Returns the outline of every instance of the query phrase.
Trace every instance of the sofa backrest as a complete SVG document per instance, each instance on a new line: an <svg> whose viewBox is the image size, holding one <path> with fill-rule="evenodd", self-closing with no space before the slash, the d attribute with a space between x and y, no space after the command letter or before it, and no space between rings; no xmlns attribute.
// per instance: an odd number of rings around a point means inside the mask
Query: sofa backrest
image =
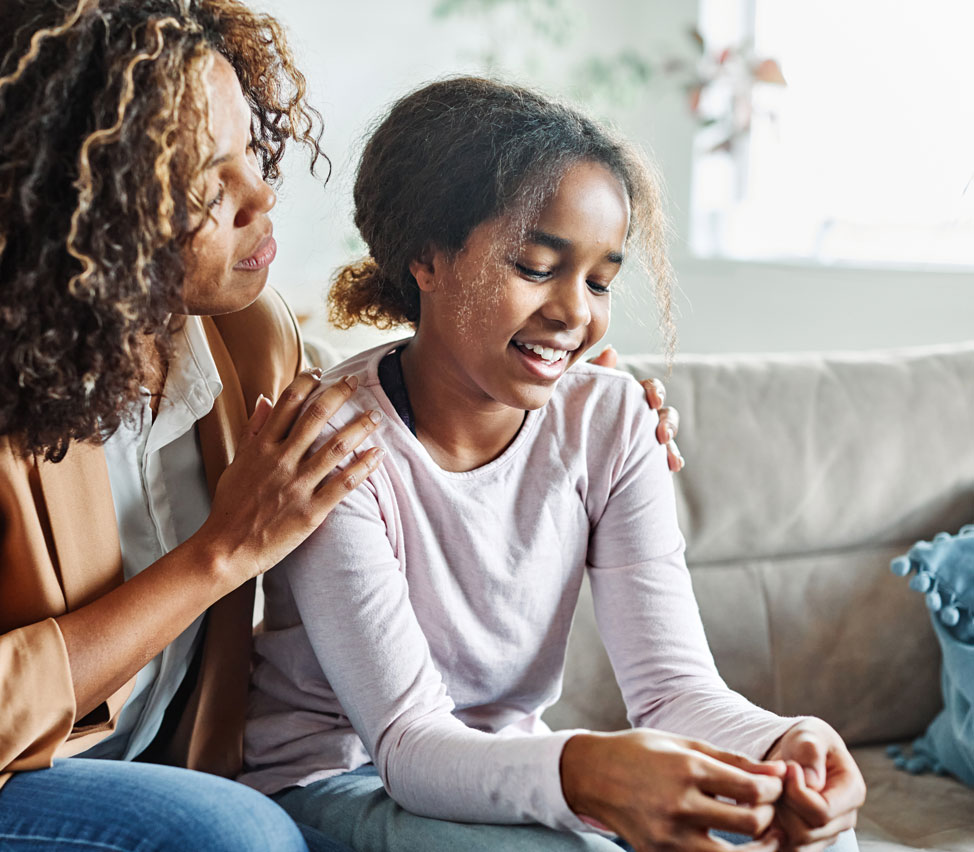
<svg viewBox="0 0 974 852"><path fill-rule="evenodd" d="M828 719L852 743L898 739L917 734L939 708L939 653L922 599L888 571L889 559L906 551L913 541L974 521L974 344L882 352L759 356L681 356L668 379L660 358L624 357L621 366L639 378L664 377L669 399L681 412L679 442L688 466L676 478L679 517L688 542L687 558L700 608L717 664L726 681L758 704L785 715L810 713ZM573 628L563 698L545 716L553 726L613 729L625 726L625 712L597 634L586 588Z"/></svg>

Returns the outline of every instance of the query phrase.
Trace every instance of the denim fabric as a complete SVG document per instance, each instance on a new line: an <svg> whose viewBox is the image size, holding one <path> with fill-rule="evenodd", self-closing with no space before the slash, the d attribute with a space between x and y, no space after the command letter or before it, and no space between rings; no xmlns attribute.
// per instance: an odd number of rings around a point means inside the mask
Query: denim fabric
<svg viewBox="0 0 974 852"><path fill-rule="evenodd" d="M460 823L417 816L401 808L385 791L374 765L367 766L302 787L293 787L274 795L275 800L300 824L316 825L358 852L409 852L420 849L424 852L493 852L510 849L522 852L617 852L630 846L596 834L557 831L540 825L496 825ZM853 831L848 831L826 852L859 852ZM750 841L747 837L722 835L738 845ZM326 852L319 849L309 840L310 852Z"/></svg>
<svg viewBox="0 0 974 852"><path fill-rule="evenodd" d="M403 809L386 792L373 764L302 787L292 787L272 797L298 822L320 828L358 852L457 852L495 852L508 849L523 852L619 852L619 846L612 840L595 834L562 832L539 825L497 825L460 823L417 816ZM312 852L320 851L308 842Z"/></svg>
<svg viewBox="0 0 974 852"><path fill-rule="evenodd" d="M56 761L50 769L15 774L0 791L0 852L19 852L23 850L99 850L105 852L185 852L191 850L238 852L306 852L307 847L297 826L278 805L266 797L242 785L223 778L178 768L110 760L76 758ZM321 852L340 852L344 847L326 844L319 832L308 832Z"/></svg>

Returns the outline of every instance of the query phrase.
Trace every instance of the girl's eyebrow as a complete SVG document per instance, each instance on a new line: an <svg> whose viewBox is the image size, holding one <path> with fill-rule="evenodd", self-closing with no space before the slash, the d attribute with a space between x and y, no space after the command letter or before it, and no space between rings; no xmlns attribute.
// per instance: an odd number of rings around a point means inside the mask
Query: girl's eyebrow
<svg viewBox="0 0 974 852"><path fill-rule="evenodd" d="M527 238L528 242L558 251L562 251L572 246L571 240L542 231L536 230L528 233ZM605 256L608 261L614 264L621 265L623 261L624 257L622 253L617 251L608 251Z"/></svg>

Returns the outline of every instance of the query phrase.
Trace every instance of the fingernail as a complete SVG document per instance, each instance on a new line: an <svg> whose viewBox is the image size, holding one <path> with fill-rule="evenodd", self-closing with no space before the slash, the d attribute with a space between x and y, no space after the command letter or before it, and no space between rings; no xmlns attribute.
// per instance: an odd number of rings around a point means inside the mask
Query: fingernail
<svg viewBox="0 0 974 852"><path fill-rule="evenodd" d="M667 442L674 440L675 434L671 426L666 426L665 433L667 437Z"/></svg>
<svg viewBox="0 0 974 852"><path fill-rule="evenodd" d="M358 386L358 377L353 375L343 377L344 383L348 386L351 391L355 391Z"/></svg>
<svg viewBox="0 0 974 852"><path fill-rule="evenodd" d="M383 418L383 416L381 412L377 410L372 410L368 412L369 419L375 424L380 423Z"/></svg>
<svg viewBox="0 0 974 852"><path fill-rule="evenodd" d="M374 454L374 458L376 462L380 462L386 455L386 451L382 448L376 448Z"/></svg>
<svg viewBox="0 0 974 852"><path fill-rule="evenodd" d="M310 371L312 375L316 378L320 380L323 374L322 368L316 367Z"/></svg>

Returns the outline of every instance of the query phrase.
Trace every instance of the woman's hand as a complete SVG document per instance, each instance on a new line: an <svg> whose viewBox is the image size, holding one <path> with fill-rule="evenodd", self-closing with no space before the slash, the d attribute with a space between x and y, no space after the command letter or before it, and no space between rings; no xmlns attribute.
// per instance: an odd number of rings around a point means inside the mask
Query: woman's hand
<svg viewBox="0 0 974 852"><path fill-rule="evenodd" d="M587 733L573 736L564 747L561 764L561 779L566 802L575 813L593 819L624 838L638 852L660 852L670 850L710 852L733 849L760 852L779 849L780 836L771 827L775 814L775 803L781 795L786 768L784 762L758 762L696 741L650 729L637 729L610 734ZM712 828L760 838L745 846L733 846L708 834ZM718 795L734 802L718 800Z"/></svg>
<svg viewBox="0 0 974 852"><path fill-rule="evenodd" d="M772 747L767 756L769 760L785 760L788 766L784 787L784 796L779 804L776 822L785 835L784 849L797 852L820 852L832 843L840 833L855 826L857 811L865 801L866 787L861 774L843 741L836 731L822 720L813 718L801 721L788 730Z"/></svg>
<svg viewBox="0 0 974 852"><path fill-rule="evenodd" d="M274 566L316 529L335 505L377 468L384 451L375 447L334 476L328 474L375 429L382 416L378 411L368 412L336 433L312 455L306 455L330 417L348 400L358 384L355 376L341 381L322 392L302 413L301 409L311 394L319 388L320 371L301 373L282 393L275 407L261 397L242 437L234 459L219 479L209 517L198 534L204 537L216 561L234 587Z"/></svg>
<svg viewBox="0 0 974 852"><path fill-rule="evenodd" d="M668 464L671 471L678 472L684 467L685 462L675 440L679 427L679 413L676 408L664 406L665 394L665 387L659 379L648 379L641 382L646 394L648 405L658 412L659 422L656 432L657 441L667 447ZM594 358L589 362L604 367L615 368L619 356L610 345Z"/></svg>

